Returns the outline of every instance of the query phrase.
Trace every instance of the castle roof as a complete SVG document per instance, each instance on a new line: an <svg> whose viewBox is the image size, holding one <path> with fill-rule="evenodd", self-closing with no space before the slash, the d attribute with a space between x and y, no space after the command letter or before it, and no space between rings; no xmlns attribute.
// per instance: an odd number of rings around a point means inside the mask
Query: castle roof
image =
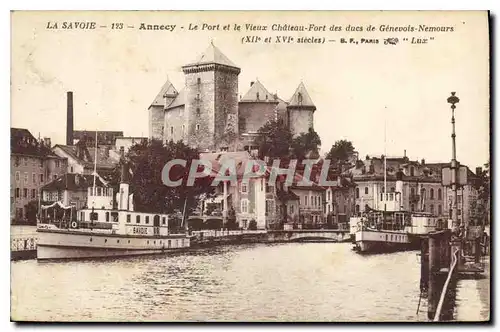
<svg viewBox="0 0 500 332"><path fill-rule="evenodd" d="M176 96L166 108L167 109L171 109L176 107L185 105L185 97L186 93L184 87Z"/></svg>
<svg viewBox="0 0 500 332"><path fill-rule="evenodd" d="M153 101L150 106L164 106L164 99L165 95L170 95L175 96L179 93L177 91L171 82L167 79L167 80L160 90L159 92Z"/></svg>
<svg viewBox="0 0 500 332"><path fill-rule="evenodd" d="M292 97L289 102L289 107L309 107L315 109L317 109L316 108L303 83L304 82L301 82Z"/></svg>
<svg viewBox="0 0 500 332"><path fill-rule="evenodd" d="M269 92L262 84L259 80L256 80L251 86L251 87L248 92L244 95L240 101L241 102L279 102L277 96Z"/></svg>
<svg viewBox="0 0 500 332"><path fill-rule="evenodd" d="M192 63L186 65L182 67L204 64L219 64L231 67L238 68L227 56L225 56L212 42L207 49Z"/></svg>

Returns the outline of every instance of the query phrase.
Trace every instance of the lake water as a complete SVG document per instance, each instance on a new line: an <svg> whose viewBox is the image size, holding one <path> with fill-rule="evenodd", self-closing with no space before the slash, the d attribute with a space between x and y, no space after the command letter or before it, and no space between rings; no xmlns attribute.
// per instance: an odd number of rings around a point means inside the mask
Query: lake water
<svg viewBox="0 0 500 332"><path fill-rule="evenodd" d="M351 250L352 245L347 243L290 243L272 245L262 244L230 246L193 250L168 256L150 256L114 259L56 262L18 261L11 264L12 318L20 320L67 321L331 321L426 321L425 299L422 303L418 317L416 313L419 297L420 266L415 251L378 255L361 256Z"/></svg>

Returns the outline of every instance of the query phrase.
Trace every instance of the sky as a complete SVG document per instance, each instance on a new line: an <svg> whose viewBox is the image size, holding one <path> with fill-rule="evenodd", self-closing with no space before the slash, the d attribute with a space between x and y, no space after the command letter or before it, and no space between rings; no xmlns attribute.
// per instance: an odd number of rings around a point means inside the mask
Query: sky
<svg viewBox="0 0 500 332"><path fill-rule="evenodd" d="M181 66L192 62L213 42L229 59L241 68L239 79L239 94L244 95L256 78L271 92L276 92L284 101L289 99L302 80L317 108L314 117L314 127L322 139L322 152L327 152L335 141L345 139L352 141L361 158L367 155L403 156L405 150L408 157L429 162L448 162L451 157L451 111L447 99L454 90L460 99L456 111L457 159L472 168L483 165L489 158L489 59L487 12L184 12L17 12L12 15L11 104L11 127L28 128L35 137L51 137L53 143L64 143L66 123L66 91L74 91L74 129L99 130L122 130L126 136L148 136L148 107L168 77L179 91L185 83ZM342 26L344 32L202 31L187 31L190 24L241 24L244 31L246 23L265 25L277 24ZM347 25L365 27L371 24L377 28L383 25L401 27L425 25L454 27L453 32L346 32ZM268 36L317 37L336 41L323 44L242 43L242 38L248 35L264 37ZM47 23L85 21L108 26L97 30L65 29L47 29ZM137 30L142 22L149 24L176 24L174 32ZM377 38L380 44L342 44L339 38ZM426 38L435 37L426 44L403 43L402 38ZM396 37L401 41L396 45L383 45L383 38ZM110 30L111 23L125 23L123 30Z"/></svg>

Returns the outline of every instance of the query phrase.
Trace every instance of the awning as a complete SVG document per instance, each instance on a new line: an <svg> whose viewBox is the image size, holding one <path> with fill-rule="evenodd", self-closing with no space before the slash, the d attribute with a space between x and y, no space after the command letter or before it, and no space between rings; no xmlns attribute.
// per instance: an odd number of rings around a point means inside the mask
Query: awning
<svg viewBox="0 0 500 332"><path fill-rule="evenodd" d="M41 208L43 210L48 209L53 207L58 206L63 209L69 209L77 207L74 205L64 206L61 201L57 201L52 204L48 205L42 205Z"/></svg>

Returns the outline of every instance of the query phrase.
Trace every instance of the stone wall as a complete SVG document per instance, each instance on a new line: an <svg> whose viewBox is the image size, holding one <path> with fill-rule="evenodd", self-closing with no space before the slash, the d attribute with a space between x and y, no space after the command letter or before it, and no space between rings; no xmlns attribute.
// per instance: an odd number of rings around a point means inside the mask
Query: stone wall
<svg viewBox="0 0 500 332"><path fill-rule="evenodd" d="M302 133L308 133L309 128L313 128L313 111L311 110L299 109L295 109L291 108L293 109L289 109L289 122L290 128L294 136L300 135Z"/></svg>
<svg viewBox="0 0 500 332"><path fill-rule="evenodd" d="M239 125L241 133L246 132L256 132L264 125L269 121L273 121L276 119L277 113L275 110L278 103L276 102L252 102L251 103L243 102L239 103Z"/></svg>
<svg viewBox="0 0 500 332"><path fill-rule="evenodd" d="M168 141L172 140L176 142L180 140L184 140L186 136L186 132L185 111L183 105L170 109L165 112L164 121L164 131L163 140Z"/></svg>
<svg viewBox="0 0 500 332"><path fill-rule="evenodd" d="M216 149L220 147L230 147L238 136L239 129L238 126L238 75L234 72L221 69L215 71L214 79L215 81L215 102L214 109L215 113L214 118L215 119L214 126L215 140L214 145Z"/></svg>
<svg viewBox="0 0 500 332"><path fill-rule="evenodd" d="M164 121L164 106L152 106L148 109L149 117L149 132L148 137L150 138L163 139Z"/></svg>
<svg viewBox="0 0 500 332"><path fill-rule="evenodd" d="M196 147L202 150L212 150L214 139L214 114L215 98L214 71L202 71L193 73L186 73L186 98L185 113L187 124L187 132L188 142L192 147Z"/></svg>

